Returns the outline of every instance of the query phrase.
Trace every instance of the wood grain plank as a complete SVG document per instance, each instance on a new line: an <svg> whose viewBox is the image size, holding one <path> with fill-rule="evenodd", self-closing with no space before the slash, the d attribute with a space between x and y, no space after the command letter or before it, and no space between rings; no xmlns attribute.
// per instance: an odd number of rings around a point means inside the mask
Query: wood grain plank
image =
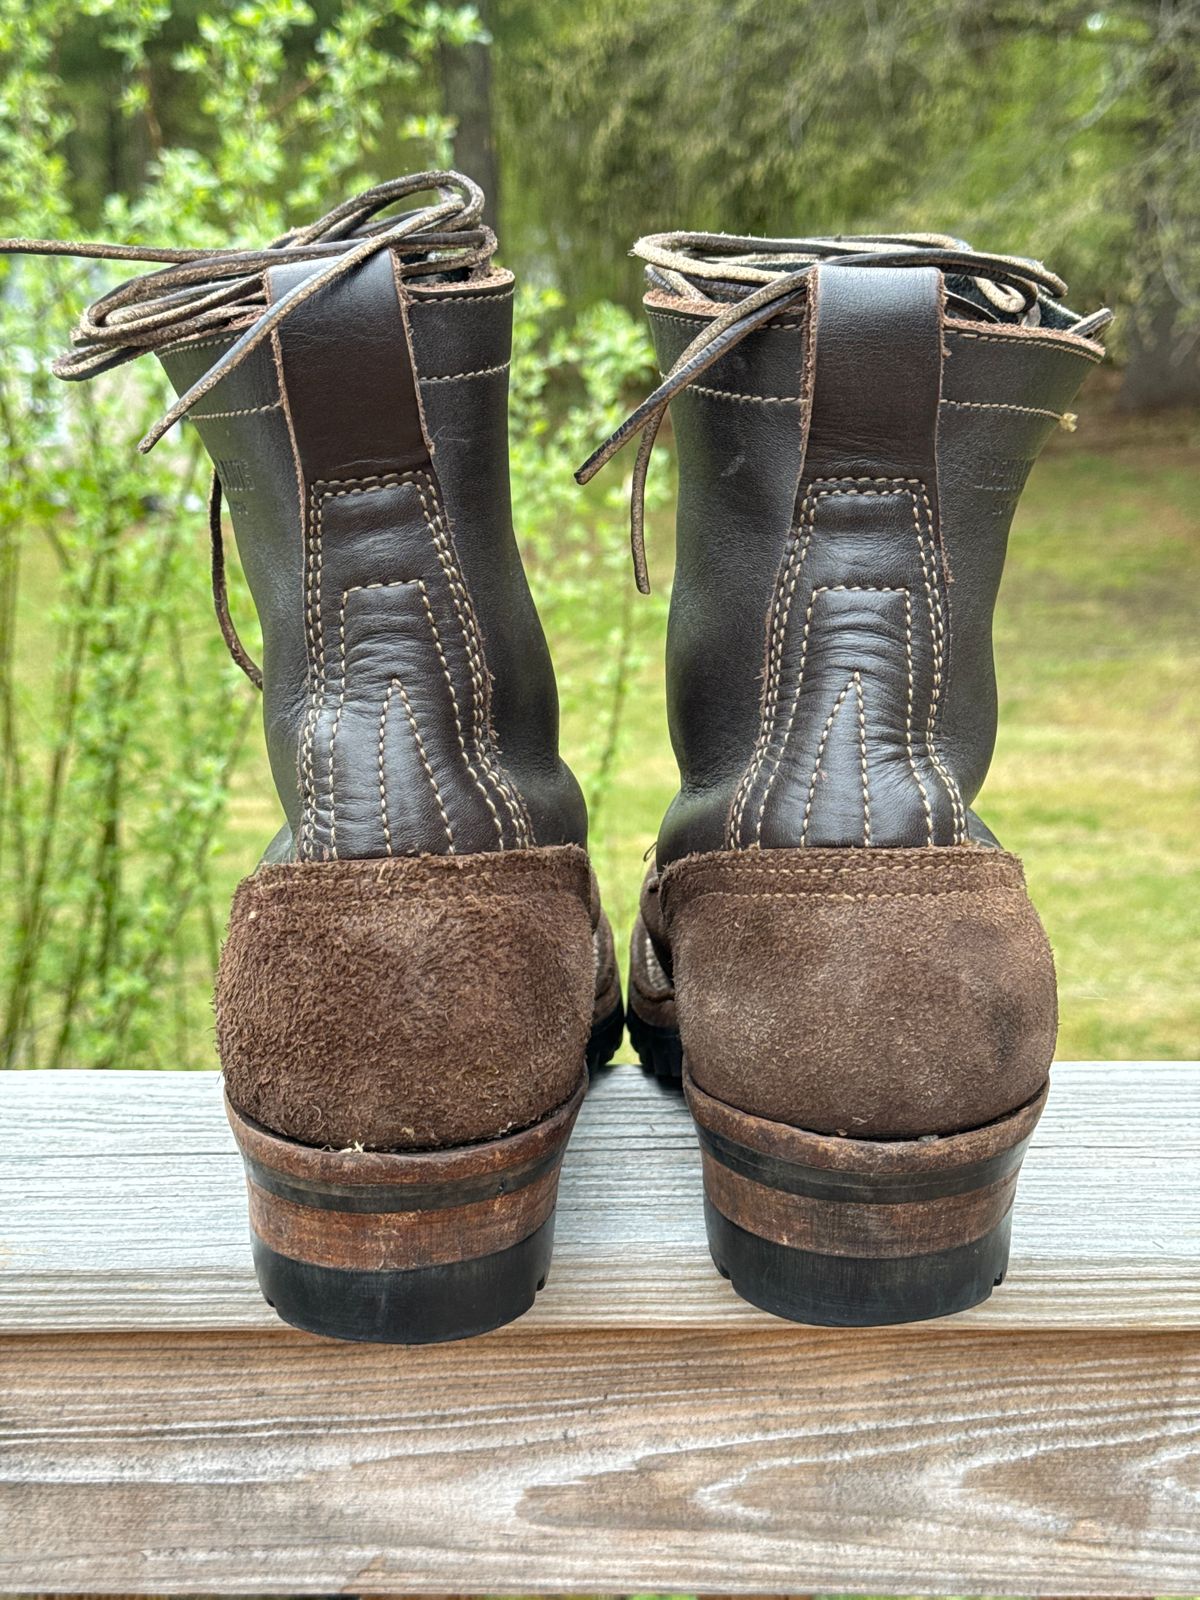
<svg viewBox="0 0 1200 1600"><path fill-rule="evenodd" d="M555 1333L508 1330L463 1344L405 1351L335 1345L292 1334L129 1335L0 1340L5 1387L0 1453L0 1590L243 1593L605 1592L666 1591L1127 1595L1200 1593L1200 1342L1185 1334L1005 1334L975 1330L828 1332L773 1325L750 1329Z"/></svg>
<svg viewBox="0 0 1200 1600"><path fill-rule="evenodd" d="M272 1328L275 1320L258 1295L250 1266L241 1167L224 1117L216 1073L100 1072L0 1074L0 1122L9 1133L0 1149L0 1332ZM1189 1063L1075 1063L1056 1066L1054 1090L1021 1175L1010 1280L986 1305L955 1319L956 1329L1192 1328L1200 1326L1200 1204L1200 1069ZM586 1102L564 1164L553 1275L526 1325L532 1328L663 1327L752 1328L768 1320L738 1300L712 1270L704 1240L699 1159L692 1125L680 1098L631 1067L602 1074Z"/></svg>

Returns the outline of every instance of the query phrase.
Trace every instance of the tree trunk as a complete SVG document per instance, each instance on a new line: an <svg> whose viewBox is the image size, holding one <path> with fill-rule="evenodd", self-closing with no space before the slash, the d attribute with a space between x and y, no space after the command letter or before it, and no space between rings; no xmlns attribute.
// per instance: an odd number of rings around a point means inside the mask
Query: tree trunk
<svg viewBox="0 0 1200 1600"><path fill-rule="evenodd" d="M1148 286L1148 303L1142 307L1131 328L1130 355L1116 403L1120 409L1130 411L1187 405L1200 405L1200 323L1194 310L1188 317L1165 281L1152 281Z"/></svg>
<svg viewBox="0 0 1200 1600"><path fill-rule="evenodd" d="M485 221L496 230L499 210L500 175L493 128L491 44L472 43L462 47L442 49L440 59L444 113L455 121L456 129L453 139L453 159L456 167L481 185L486 194ZM486 26L486 8L481 4L478 9Z"/></svg>
<svg viewBox="0 0 1200 1600"><path fill-rule="evenodd" d="M1117 399L1118 408L1129 411L1200 403L1200 304L1195 291L1194 273L1198 261L1194 154L1200 134L1200 35L1192 0L1139 0L1138 10L1154 36L1147 72L1148 109L1141 126L1145 160L1143 195L1137 217L1137 236L1147 254L1140 301L1130 316L1130 357ZM1171 223L1164 232L1162 218Z"/></svg>

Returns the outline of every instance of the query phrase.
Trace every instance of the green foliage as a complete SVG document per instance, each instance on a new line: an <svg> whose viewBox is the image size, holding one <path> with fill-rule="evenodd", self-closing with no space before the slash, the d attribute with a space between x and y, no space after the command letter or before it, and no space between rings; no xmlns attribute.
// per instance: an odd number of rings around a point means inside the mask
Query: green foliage
<svg viewBox="0 0 1200 1600"><path fill-rule="evenodd" d="M564 493L573 471L622 420L631 384L652 387L656 371L652 346L643 324L623 309L603 302L582 313L572 325L554 329L565 303L558 290L522 290L517 297L514 327L515 354L511 373L512 477L519 532L543 622L550 639L565 646L558 654L560 696L570 704L585 696L590 710L580 743L570 754L584 787L593 835L602 834L607 802L622 748L626 703L631 684L646 663L637 625L647 620L634 591L627 548L616 532L628 516L629 484L614 467L582 492ZM579 683L568 646L582 616L597 613L604 621L598 633L589 628L590 651L580 667L587 682ZM661 480L651 479L647 499L650 508L662 502Z"/></svg>
<svg viewBox="0 0 1200 1600"><path fill-rule="evenodd" d="M0 923L11 935L0 951L1 1066L210 1064L208 1000L229 884L254 858L225 864L232 798L251 770L258 773L244 803L264 841L273 829L269 783L256 744L257 700L226 656L211 617L203 512L204 462L194 437L170 437L146 459L134 457L133 442L168 402L165 379L149 360L87 385L66 387L48 374L83 304L118 278L108 267L23 257L0 268L0 335L7 353L0 388ZM484 38L475 9L416 0L350 0L339 6L294 0L244 0L203 10L185 0L0 0L0 207L13 233L72 237L94 220L109 238L173 245L247 244L270 238L389 171L445 163L452 127L429 109L437 51ZM581 777L600 815L618 758L627 686L642 665L621 541L596 542L595 518L624 515L620 474L578 497L571 470L618 420L624 393L654 375L649 338L625 311L597 305L568 327L558 294L521 297L513 378L513 474L533 579L551 634L568 635L580 610L596 618L615 604L599 674L588 671ZM81 190L77 85L63 66L78 60L81 38L92 43L126 143L145 145L138 181L99 195ZM579 700L568 672L563 698Z"/></svg>
<svg viewBox="0 0 1200 1600"><path fill-rule="evenodd" d="M167 402L166 380L149 361L70 389L48 374L83 303L113 280L112 273L69 261L22 258L2 268L0 409L0 921L8 935L0 952L1 1065L177 1065L206 1058L208 989L224 910L213 892L213 862L224 838L231 777L258 708L212 626L203 531L204 471L195 439L170 439L143 461L132 444ZM337 199L375 152L385 96L412 97L411 133L428 165L441 156L448 128L417 114L427 64L440 38L470 35L474 13L396 0L356 0L324 27L302 0L246 0L201 14L174 67L197 86L204 150L157 141L138 192L106 197L102 221L115 238L172 243L253 242ZM122 117L155 126L155 107L144 65L171 12L154 0L0 0L0 212L14 233L70 236L77 228L66 148L75 128L71 95L57 67L79 30L98 26L101 49L120 65ZM405 23L407 54L376 48L375 33ZM313 35L299 71L287 50L299 29Z"/></svg>
<svg viewBox="0 0 1200 1600"><path fill-rule="evenodd" d="M850 0L666 0L651 9L630 0L531 0L503 10L500 68L509 241L579 293L630 296L638 284L618 249L641 233L679 228L779 234L912 229L951 231L983 248L1038 253L1067 275L1081 307L1137 300L1149 271L1165 269L1183 300L1200 299L1200 17L1193 0L1119 0L1099 7L1070 0Z"/></svg>

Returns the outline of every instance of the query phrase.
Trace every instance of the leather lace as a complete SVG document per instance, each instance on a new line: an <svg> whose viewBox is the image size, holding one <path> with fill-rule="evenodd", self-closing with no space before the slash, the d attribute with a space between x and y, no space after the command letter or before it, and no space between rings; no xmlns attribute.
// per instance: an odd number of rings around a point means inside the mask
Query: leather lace
<svg viewBox="0 0 1200 1600"><path fill-rule="evenodd" d="M363 191L308 225L292 229L262 247L242 249L185 249L84 241L0 239L0 252L159 264L161 269L132 279L101 296L84 311L72 336L71 349L52 363L55 375L69 381L85 380L149 353L201 336L237 338L149 430L137 447L144 453L246 359L301 306L384 249L393 251L401 278L486 273L496 248L496 236L482 221L484 193L471 179L454 171L429 171L397 178ZM234 660L260 689L263 676L239 639L228 608L221 522L221 485L214 471L209 502L214 602L221 630ZM272 304L268 304L267 271L285 264L310 264L316 268ZM437 201L391 216L380 215L407 199L434 192Z"/></svg>
<svg viewBox="0 0 1200 1600"><path fill-rule="evenodd" d="M696 302L729 302L684 349L661 383L574 474L584 485L636 435L640 435L631 484L631 549L638 590L650 593L645 548L644 507L646 478L654 444L670 401L749 334L789 308L803 304L811 274L818 264L864 267L935 267L946 277L947 305L974 319L1037 325L1043 305L1052 304L1072 325L1069 331L1094 333L1112 319L1107 309L1080 321L1058 304L1067 289L1063 281L1037 261L977 252L949 237L937 235L886 235L828 239L760 239L716 234L676 232L643 237L631 252L646 262L649 285Z"/></svg>

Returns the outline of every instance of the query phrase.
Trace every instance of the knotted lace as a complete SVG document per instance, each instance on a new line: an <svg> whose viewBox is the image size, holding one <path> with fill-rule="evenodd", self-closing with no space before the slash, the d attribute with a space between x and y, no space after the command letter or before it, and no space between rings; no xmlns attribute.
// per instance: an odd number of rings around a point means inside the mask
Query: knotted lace
<svg viewBox="0 0 1200 1600"><path fill-rule="evenodd" d="M485 194L471 179L454 171L429 171L394 179L362 192L310 224L287 231L264 247L244 249L184 249L85 241L0 239L0 252L162 264L162 269L139 276L104 294L86 309L72 335L72 348L53 363L54 374L70 382L88 379L141 356L201 335L238 337L149 430L137 447L144 453L255 351L298 308L382 250L392 250L402 279L433 275L473 276L486 272L496 248L495 234L481 221ZM228 611L221 526L221 486L214 471L210 501L214 601L222 631L234 659L260 688L263 676L242 645ZM272 267L305 263L317 268L269 305L267 275ZM433 191L436 201L387 218L379 215L404 201Z"/></svg>
<svg viewBox="0 0 1200 1600"><path fill-rule="evenodd" d="M1059 304L1067 285L1039 262L977 252L950 237L934 235L861 236L852 238L780 240L679 232L643 237L631 252L646 262L649 285L709 307L706 302L729 302L687 345L660 384L574 474L585 485L633 436L641 434L631 485L631 548L638 590L650 592L645 552L644 507L646 477L654 443L671 400L753 331L804 300L810 276L818 264L864 267L935 267L945 276L948 308L978 320L1037 325L1044 309L1053 305L1058 325L1070 322L1073 333L1095 333L1112 318L1107 309L1081 321Z"/></svg>

